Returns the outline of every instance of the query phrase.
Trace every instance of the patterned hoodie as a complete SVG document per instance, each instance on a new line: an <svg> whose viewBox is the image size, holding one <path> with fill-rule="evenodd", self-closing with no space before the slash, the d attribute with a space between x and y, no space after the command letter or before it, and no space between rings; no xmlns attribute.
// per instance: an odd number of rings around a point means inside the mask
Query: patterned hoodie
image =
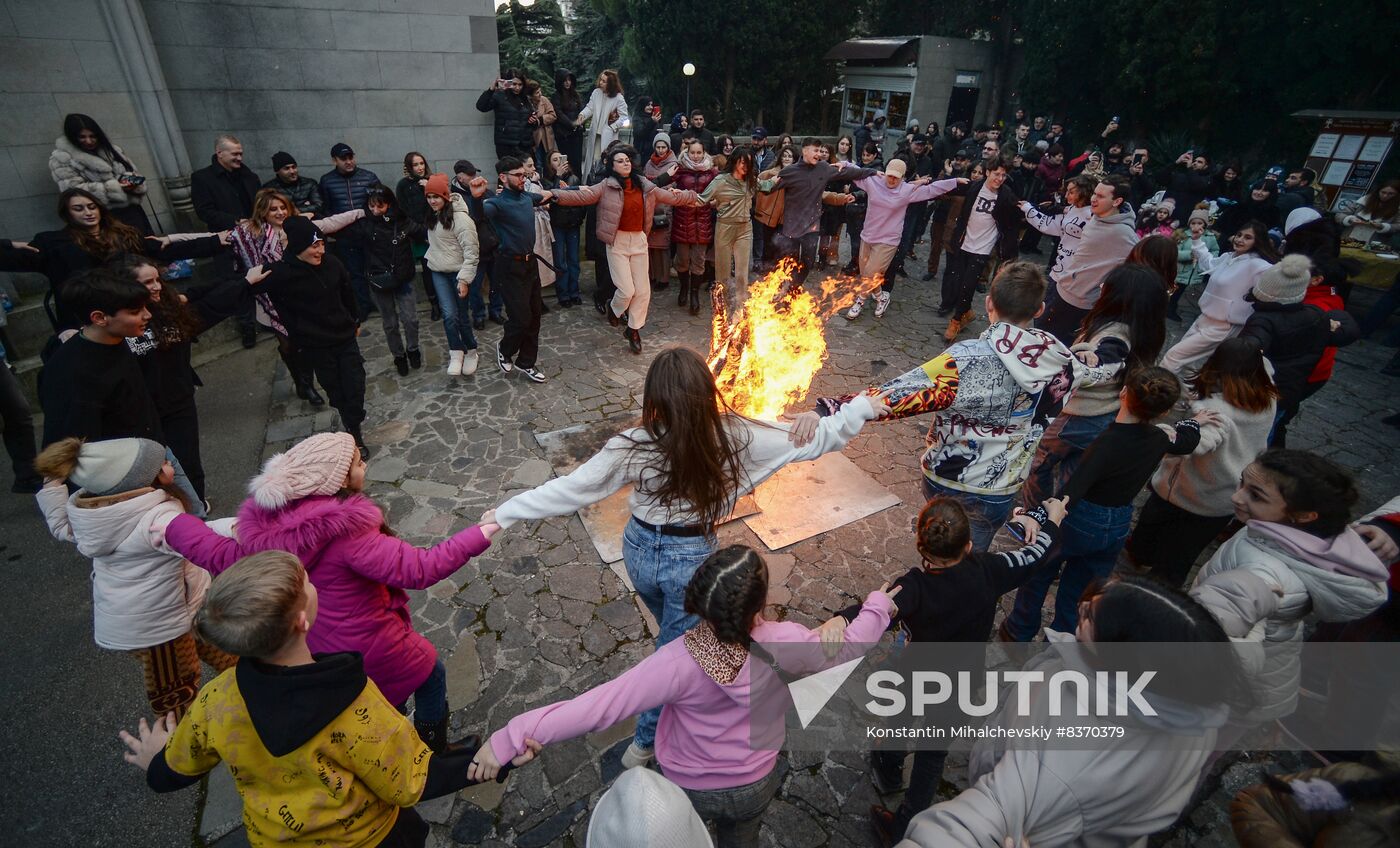
<svg viewBox="0 0 1400 848"><path fill-rule="evenodd" d="M997 321L975 339L957 342L937 357L881 386L881 390L890 390L891 420L936 412L927 435L927 449L922 458L923 473L930 481L951 489L990 496L1016 493L1024 482L1042 434L1060 412L1072 390L1112 380L1122 365L1119 361L1087 367L1053 336L1040 330ZM819 399L818 413L831 414L849 399Z"/></svg>

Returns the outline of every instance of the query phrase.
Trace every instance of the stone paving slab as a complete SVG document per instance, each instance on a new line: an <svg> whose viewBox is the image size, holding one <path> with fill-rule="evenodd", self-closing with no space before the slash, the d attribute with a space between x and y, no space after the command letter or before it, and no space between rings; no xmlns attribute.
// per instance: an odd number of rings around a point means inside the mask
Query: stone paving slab
<svg viewBox="0 0 1400 848"><path fill-rule="evenodd" d="M414 544L429 545L478 520L484 511L560 472L538 434L591 425L606 435L639 409L643 376L653 353L670 343L708 349L708 319L675 308L672 288L655 294L642 357L630 354L620 334L589 308L552 309L542 320L540 366L551 381L540 386L493 368L490 354L501 333L494 323L478 334L483 364L474 377L446 376L441 325L422 320L425 367L401 379L394 373L377 320L366 323L362 342L368 375L366 439L375 450L366 492L385 508L390 526ZM449 663L454 734L493 732L519 712L573 695L620 674L650 652L655 627L620 573L606 567L583 521L574 515L516 526L431 591L409 592L414 622ZM813 626L918 561L911 528L922 499L919 462L927 421L914 419L870 425L842 455L899 501L896 505L770 554L770 615ZM582 848L589 811L616 773L616 759L631 733L631 720L572 744L555 746L503 786L477 787L458 794L444 820L434 823L430 846L547 844ZM1291 446L1316 450L1354 469L1367 510L1400 490L1396 432L1377 420L1396 411L1397 381L1378 372L1394 350L1365 341L1339 352L1335 382L1310 401L1290 430ZM872 845L867 810L877 800L894 806L899 796L876 796L861 753L793 752L790 773L762 830L762 845ZM814 382L809 397L847 393L888 379L938 354L946 321L934 317L937 284L900 279L887 315L829 322L830 358ZM1174 846L1229 844L1225 808L1233 790L1280 766L1278 756L1229 764L1217 787L1171 832L1153 841ZM268 417L276 422L312 417L317 430L330 427L334 415L296 400L284 372L279 374ZM949 759L939 797L951 797L966 786L966 756L954 752ZM741 521L719 528L720 544L766 545ZM285 448L302 428L300 421L269 433L268 453ZM1353 307L1363 310L1377 294L1358 289ZM1188 322L1198 314L1191 294L1181 306ZM583 290L592 289L592 266L585 262ZM1188 324L1170 324L1170 344ZM963 338L986 327L979 318Z"/></svg>

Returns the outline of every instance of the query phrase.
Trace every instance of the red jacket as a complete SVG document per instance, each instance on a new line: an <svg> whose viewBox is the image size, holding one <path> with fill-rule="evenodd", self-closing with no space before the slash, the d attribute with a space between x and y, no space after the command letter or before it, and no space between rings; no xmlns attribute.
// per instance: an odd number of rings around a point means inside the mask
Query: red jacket
<svg viewBox="0 0 1400 848"><path fill-rule="evenodd" d="M1325 311L1341 310L1345 308L1345 304L1333 286L1325 284L1308 285L1303 303L1315 306ZM1332 377L1337 347L1329 346L1324 351L1317 364L1307 379L1307 383L1325 382Z"/></svg>
<svg viewBox="0 0 1400 848"><path fill-rule="evenodd" d="M674 242L692 244L708 244L713 242L715 211L707 205L700 207L678 207L673 211L672 238ZM674 179L675 188L701 193L718 174L707 155L701 167L695 167L684 155Z"/></svg>

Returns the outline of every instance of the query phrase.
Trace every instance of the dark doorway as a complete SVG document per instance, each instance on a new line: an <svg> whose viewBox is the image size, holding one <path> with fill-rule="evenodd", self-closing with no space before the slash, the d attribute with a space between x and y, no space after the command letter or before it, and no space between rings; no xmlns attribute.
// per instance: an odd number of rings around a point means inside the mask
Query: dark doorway
<svg viewBox="0 0 1400 848"><path fill-rule="evenodd" d="M975 123L976 108L979 95L979 89L974 87L955 87L951 89L945 127L955 122L962 121L970 127Z"/></svg>

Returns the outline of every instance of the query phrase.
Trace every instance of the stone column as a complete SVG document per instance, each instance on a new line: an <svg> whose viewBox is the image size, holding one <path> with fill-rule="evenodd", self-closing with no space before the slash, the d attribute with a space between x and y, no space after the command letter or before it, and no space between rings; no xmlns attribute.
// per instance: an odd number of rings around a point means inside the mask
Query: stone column
<svg viewBox="0 0 1400 848"><path fill-rule="evenodd" d="M191 166L168 88L140 0L106 0L98 5L115 47L117 56L158 172L176 219L173 223L178 228L187 228L194 221L190 185Z"/></svg>

